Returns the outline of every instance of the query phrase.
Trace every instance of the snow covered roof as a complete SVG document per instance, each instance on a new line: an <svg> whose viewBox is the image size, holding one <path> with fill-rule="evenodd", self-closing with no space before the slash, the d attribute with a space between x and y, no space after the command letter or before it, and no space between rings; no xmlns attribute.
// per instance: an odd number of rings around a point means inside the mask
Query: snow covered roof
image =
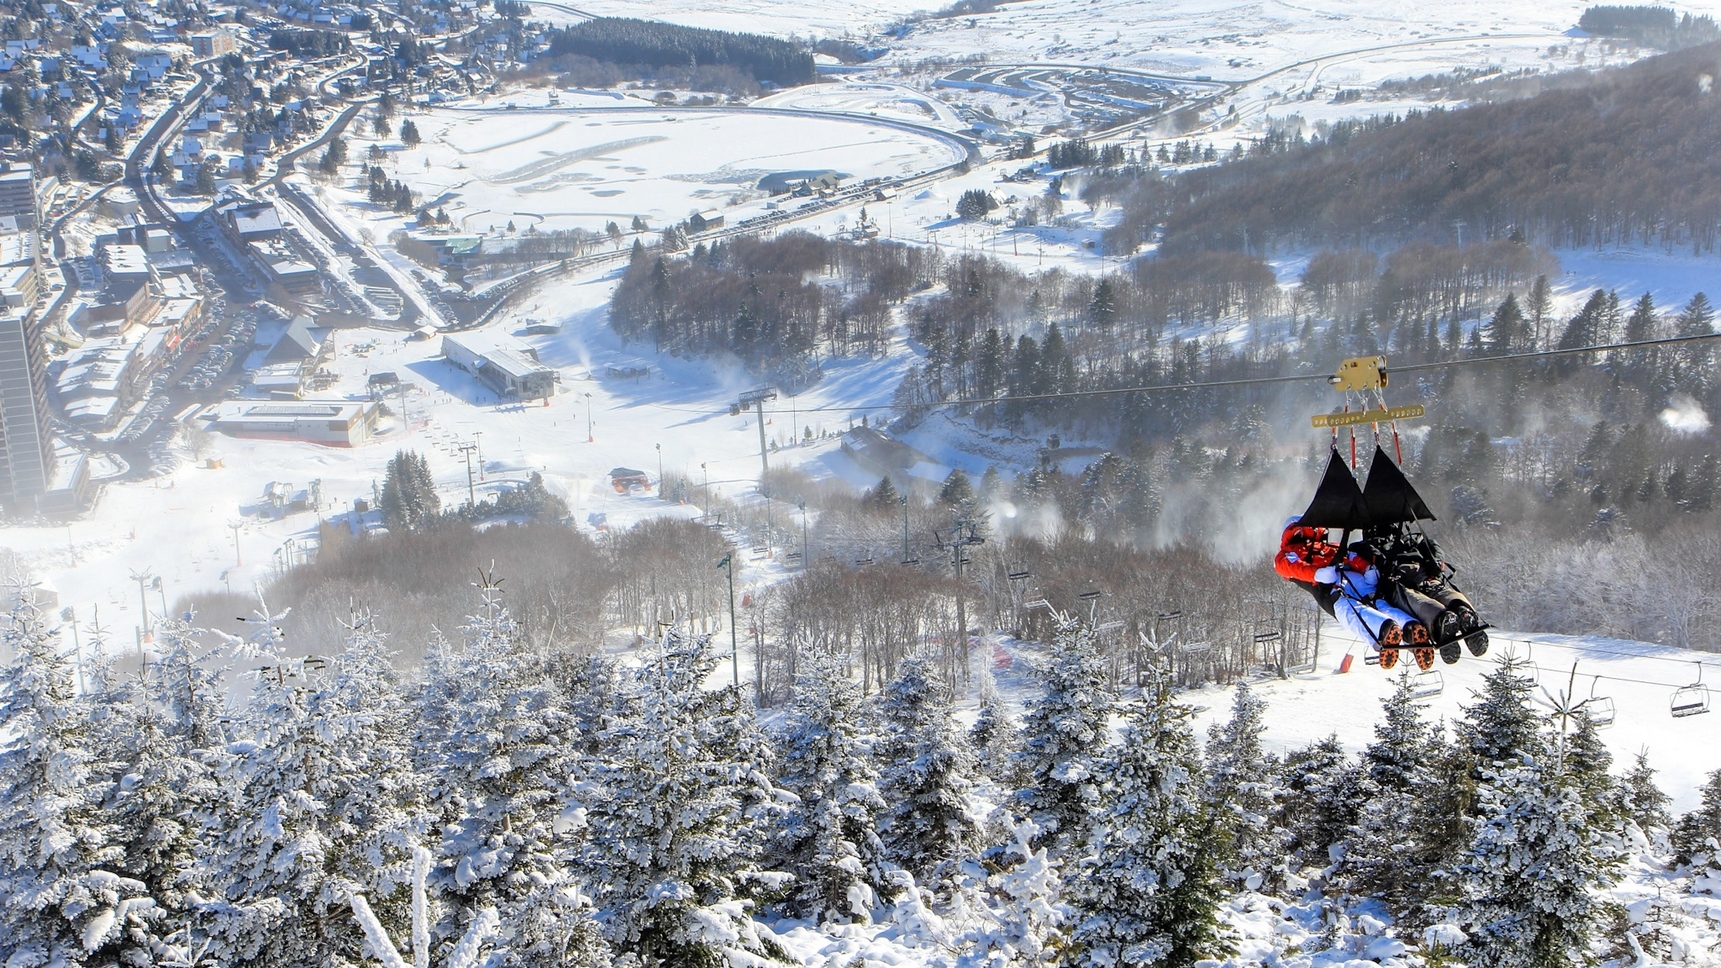
<svg viewBox="0 0 1721 968"><path fill-rule="evenodd" d="M267 362L272 363L291 361L315 357L320 354L323 346L323 340L314 333L307 316L298 316L292 321L266 357Z"/></svg>

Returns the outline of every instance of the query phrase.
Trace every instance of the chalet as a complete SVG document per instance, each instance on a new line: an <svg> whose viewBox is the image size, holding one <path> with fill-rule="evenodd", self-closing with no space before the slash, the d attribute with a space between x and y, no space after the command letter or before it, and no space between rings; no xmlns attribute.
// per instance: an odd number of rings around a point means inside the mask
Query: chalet
<svg viewBox="0 0 1721 968"><path fill-rule="evenodd" d="M801 170L770 173L762 177L756 185L759 189L773 195L797 193L809 194L815 191L836 189L846 174L832 170Z"/></svg>
<svg viewBox="0 0 1721 968"><path fill-rule="evenodd" d="M325 335L318 334L314 328L312 317L300 314L292 320L285 331L264 358L264 364L296 363L309 360L314 366L324 360L332 344Z"/></svg>
<svg viewBox="0 0 1721 968"><path fill-rule="evenodd" d="M689 229L695 233L707 231L723 227L725 219L722 213L715 209L695 212L688 220Z"/></svg>
<svg viewBox="0 0 1721 968"><path fill-rule="evenodd" d="M841 451L868 473L891 478L898 487L925 492L940 487L952 471L903 441L872 427L863 426L846 431L840 442Z"/></svg>
<svg viewBox="0 0 1721 968"><path fill-rule="evenodd" d="M444 358L461 369L473 374L500 396L524 399L548 398L554 394L561 374L539 362L535 351L523 343L503 336L478 332L444 336L442 345Z"/></svg>

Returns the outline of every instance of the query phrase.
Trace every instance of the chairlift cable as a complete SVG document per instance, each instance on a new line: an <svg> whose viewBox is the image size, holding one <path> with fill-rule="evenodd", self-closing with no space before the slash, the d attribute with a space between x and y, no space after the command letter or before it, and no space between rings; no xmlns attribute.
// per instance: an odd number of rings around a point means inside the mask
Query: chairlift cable
<svg viewBox="0 0 1721 968"><path fill-rule="evenodd" d="M915 406L927 410L969 406L981 406L1118 395L1275 385L1305 382L1330 382L1326 373L1304 373L1277 376L1064 391L984 398L963 398L935 401ZM1720 332L1527 352L1466 358L1387 367L1387 374L1421 372L1464 366L1527 361L1566 356L1671 346L1721 338ZM896 408L894 401L867 405L823 405L798 408L801 413L878 411ZM682 407L663 404L644 404L660 410L710 416L730 415L729 410Z"/></svg>
<svg viewBox="0 0 1721 968"><path fill-rule="evenodd" d="M1547 640L1508 640L1512 641L1532 641L1538 646L1559 647L1588 654L1609 655L1637 659L1649 659L1670 662L1682 665L1689 664L1703 665L1714 660L1677 659L1669 656L1640 654L1618 650L1613 650L1567 642Z"/></svg>

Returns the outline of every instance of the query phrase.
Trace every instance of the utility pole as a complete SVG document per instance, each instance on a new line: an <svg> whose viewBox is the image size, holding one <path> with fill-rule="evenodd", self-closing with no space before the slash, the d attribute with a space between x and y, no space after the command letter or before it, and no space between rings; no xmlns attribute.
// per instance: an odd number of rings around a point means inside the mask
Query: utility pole
<svg viewBox="0 0 1721 968"><path fill-rule="evenodd" d="M733 575L732 554L727 554L717 563L717 567L726 571L728 586L730 626L732 645L732 663L733 683L737 688L739 684L738 661L738 641L736 625Z"/></svg>
<svg viewBox="0 0 1721 968"><path fill-rule="evenodd" d="M465 458L468 477L469 495L469 506L475 507L475 497L474 480L472 466L472 454L476 447L475 443L463 443L457 446Z"/></svg>
<svg viewBox="0 0 1721 968"><path fill-rule="evenodd" d="M778 394L774 388L767 387L749 391L740 395L737 402L730 407L730 414L734 416L749 408L755 409L758 421L761 463L761 484L768 473L768 456L763 409L764 402L776 399Z"/></svg>

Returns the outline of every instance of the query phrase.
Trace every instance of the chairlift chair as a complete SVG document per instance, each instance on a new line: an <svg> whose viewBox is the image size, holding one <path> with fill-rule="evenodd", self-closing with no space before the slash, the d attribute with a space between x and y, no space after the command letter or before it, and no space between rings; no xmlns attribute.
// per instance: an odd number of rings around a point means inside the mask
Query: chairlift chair
<svg viewBox="0 0 1721 968"><path fill-rule="evenodd" d="M1709 712L1710 708L1709 688L1702 683L1702 663L1698 662L1699 671L1698 678L1694 683L1675 690L1670 700L1670 712L1674 718L1684 718Z"/></svg>
<svg viewBox="0 0 1721 968"><path fill-rule="evenodd" d="M1592 725L1598 728L1604 728L1612 725L1615 721L1617 713L1615 703L1611 696L1595 694L1595 689L1601 677L1597 675L1592 681L1591 695L1581 706L1588 716Z"/></svg>
<svg viewBox="0 0 1721 968"><path fill-rule="evenodd" d="M1430 698L1442 694L1445 684L1443 674L1438 670L1430 669L1419 673L1412 678L1411 683L1412 697L1416 699Z"/></svg>

